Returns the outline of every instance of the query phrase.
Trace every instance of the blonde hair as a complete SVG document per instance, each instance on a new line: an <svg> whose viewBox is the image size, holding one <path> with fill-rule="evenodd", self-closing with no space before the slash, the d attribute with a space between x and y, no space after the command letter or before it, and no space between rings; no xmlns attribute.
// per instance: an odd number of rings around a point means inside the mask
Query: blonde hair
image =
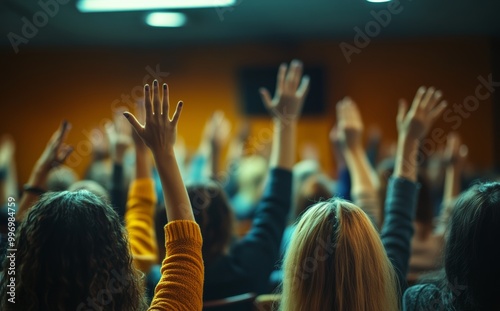
<svg viewBox="0 0 500 311"><path fill-rule="evenodd" d="M318 203L305 212L297 224L283 264L284 275L280 308L287 311L316 310L390 311L399 309L398 288L395 271L386 253L378 233L367 215L357 206L341 199L333 199Z"/></svg>

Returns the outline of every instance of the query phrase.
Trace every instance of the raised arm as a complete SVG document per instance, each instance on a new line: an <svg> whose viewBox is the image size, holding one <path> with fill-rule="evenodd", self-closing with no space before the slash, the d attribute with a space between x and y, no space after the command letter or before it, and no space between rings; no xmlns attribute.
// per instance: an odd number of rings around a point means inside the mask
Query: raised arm
<svg viewBox="0 0 500 311"><path fill-rule="evenodd" d="M230 134L231 125L228 119L224 115L223 111L216 111L211 118L210 122L211 124L209 135L209 158L210 160L209 175L211 179L218 180L218 175L220 171L221 154L223 149L227 142Z"/></svg>
<svg viewBox="0 0 500 311"><path fill-rule="evenodd" d="M288 69L284 63L279 69L277 86L275 95L272 100L268 91L264 89L260 90L263 101L273 118L274 130L274 137L270 160L270 171L262 198L256 210L252 226L248 234L239 241L232 249L232 258L235 264L253 280L254 287L247 290L262 294L267 290L269 278L275 264L278 259L281 241L291 203L292 176L291 169L295 161L295 150L296 126L308 89L309 81L307 77L302 78L302 64L298 61L293 61Z"/></svg>
<svg viewBox="0 0 500 311"><path fill-rule="evenodd" d="M165 236L167 253L161 269L162 277L156 289L150 310L202 310L202 299L204 271L201 249L202 243L201 233L199 227L194 221L194 217L189 199L179 171L174 153L174 145L176 137L177 126L183 103L179 102L171 120L169 116L169 107L168 86L163 83L163 92L161 98L158 83L155 79L152 92L149 85L145 85L145 125L140 124L132 114L128 112L123 113L140 137L152 152L160 176L165 202L168 223L165 227Z"/></svg>
<svg viewBox="0 0 500 311"><path fill-rule="evenodd" d="M264 88L260 89L261 96L265 106L273 117L274 129L273 143L270 160L270 167L291 170L295 162L295 143L297 122L301 112L309 87L309 76L302 77L302 63L297 60L293 60L288 71L286 64L281 64L278 73L276 91L273 99L268 90Z"/></svg>
<svg viewBox="0 0 500 311"><path fill-rule="evenodd" d="M413 221L417 199L418 190L417 181L418 153L421 141L426 135L434 122L441 114L448 104L441 100L442 93L432 88L419 87L410 109L405 101L401 101L397 117L398 133L398 142L395 166L394 172L388 187L385 206L385 219L381 234L382 240L388 256L395 268L402 294L407 285L406 278L410 253L410 243L413 233Z"/></svg>
<svg viewBox="0 0 500 311"><path fill-rule="evenodd" d="M125 224L127 229L130 246L136 268L145 273L149 272L151 267L158 261L158 253L154 227L154 214L157 201L152 173L152 165L148 149L140 137L134 131L133 138L135 149L135 177L132 181L130 186L126 205ZM118 125L116 130L122 133L126 132L125 127L131 127L122 115L121 119L127 123ZM142 114L143 106L137 106L136 113L140 121L143 120ZM113 139L111 139L109 144L114 145ZM121 139L126 141L125 137ZM130 139L129 135L125 134Z"/></svg>
<svg viewBox="0 0 500 311"><path fill-rule="evenodd" d="M448 135L445 155L446 167L444 191L443 203L442 210L438 221L438 225L435 232L439 234L444 234L447 225L452 213L454 202L457 197L460 193L460 180L463 168L468 152L467 146L461 143L460 136L456 133L453 132Z"/></svg>
<svg viewBox="0 0 500 311"><path fill-rule="evenodd" d="M69 131L71 126L67 121L63 121L57 131L53 134L41 156L37 161L31 173L28 183L24 186L24 191L21 198L16 217L17 221L22 221L28 211L39 198L39 197L44 191L45 193L47 178L51 169L63 163L72 151L73 150L71 146L65 144L65 140Z"/></svg>
<svg viewBox="0 0 500 311"><path fill-rule="evenodd" d="M124 167L123 163L126 152L132 143L131 134L131 127L127 120L123 118L122 113L118 112L114 117L113 122L106 125L106 135L107 135L110 147L110 153L113 166L112 169L112 174L109 187L112 206L117 212L122 220L123 220L125 214L126 198L126 186L124 180Z"/></svg>
<svg viewBox="0 0 500 311"><path fill-rule="evenodd" d="M379 185L377 174L370 164L362 143L363 123L357 105L348 97L346 97L337 104L337 115L338 123L336 131L341 150L351 177L351 197L354 203L360 207L370 216L376 227L380 227L381 205L378 193Z"/></svg>

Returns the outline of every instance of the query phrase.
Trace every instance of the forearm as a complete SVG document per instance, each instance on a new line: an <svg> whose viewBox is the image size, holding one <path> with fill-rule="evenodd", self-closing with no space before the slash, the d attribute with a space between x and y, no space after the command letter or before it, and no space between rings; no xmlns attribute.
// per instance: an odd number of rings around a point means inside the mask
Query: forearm
<svg viewBox="0 0 500 311"><path fill-rule="evenodd" d="M147 149L144 149L140 147L136 147L136 174L135 178L138 179L148 178L152 178L152 174L151 170L152 166Z"/></svg>
<svg viewBox="0 0 500 311"><path fill-rule="evenodd" d="M356 205L360 207L370 216L377 228L380 226L381 206L378 194L378 185L375 173L369 162L366 154L361 146L352 150L346 150L345 155L346 161L352 180L351 197Z"/></svg>
<svg viewBox="0 0 500 311"><path fill-rule="evenodd" d="M456 165L452 164L446 168L445 183L444 195L443 202L445 204L450 202L460 194L460 184L461 168Z"/></svg>
<svg viewBox="0 0 500 311"><path fill-rule="evenodd" d="M415 182L417 181L418 159L419 140L400 136L398 140L396 159L395 167L393 177L399 177L404 178L410 181Z"/></svg>
<svg viewBox="0 0 500 311"><path fill-rule="evenodd" d="M18 210L16 216L17 221L22 221L29 210L39 199L39 194L35 193L31 191L24 191L22 195L19 203ZM45 189L48 173L48 169L39 168L35 167L28 181L27 185L33 188Z"/></svg>
<svg viewBox="0 0 500 311"><path fill-rule="evenodd" d="M123 221L125 213L126 201L126 191L124 183L124 169L122 164L114 163L113 168L110 189L110 195L111 203L115 210L118 214L121 220Z"/></svg>
<svg viewBox="0 0 500 311"><path fill-rule="evenodd" d="M148 273L152 265L156 262L158 257L154 231L154 215L156 203L156 198L154 190L154 185L152 179L142 179L131 182L127 203L127 210L125 216L125 225L127 230L131 250L136 268L146 273Z"/></svg>
<svg viewBox="0 0 500 311"><path fill-rule="evenodd" d="M451 217L454 204L454 199L459 195L460 191L460 178L461 172L460 168L455 165L449 165L446 170L444 195L442 204L442 208L441 212L439 216L436 232L442 234L445 230Z"/></svg>
<svg viewBox="0 0 500 311"><path fill-rule="evenodd" d="M162 277L156 288L154 297L149 310L201 310L203 302L204 269L202 255L202 239L199 227L195 222L187 221L171 222L165 226L165 236L167 253L162 265Z"/></svg>
<svg viewBox="0 0 500 311"><path fill-rule="evenodd" d="M345 155L346 163L349 170L352 181L351 195L368 191L377 191L377 184L375 174L362 147L360 146L351 150L346 150Z"/></svg>
<svg viewBox="0 0 500 311"><path fill-rule="evenodd" d="M271 154L270 161L270 167L274 168L278 167L279 168L291 170L295 162L295 142L297 121L288 119L283 121L279 120L273 120L274 126L273 141Z"/></svg>
<svg viewBox="0 0 500 311"><path fill-rule="evenodd" d="M168 221L181 220L194 220L194 216L192 210L188 195L181 176L179 168L177 164L173 149L163 151L153 152L154 157L162 185L163 193L165 201L167 217Z"/></svg>
<svg viewBox="0 0 500 311"><path fill-rule="evenodd" d="M413 228L412 224L416 207L419 186L415 182L411 182L406 178L398 178L392 177L389 181L385 205L385 218L383 227L381 231L381 237L385 250L395 269L402 293L406 287L406 277L408 270L409 261L411 249L411 241L413 234Z"/></svg>
<svg viewBox="0 0 500 311"><path fill-rule="evenodd" d="M216 180L219 172L220 155L221 153L220 149L218 146L214 146L214 144L211 144L210 151L210 168L209 175L212 179Z"/></svg>

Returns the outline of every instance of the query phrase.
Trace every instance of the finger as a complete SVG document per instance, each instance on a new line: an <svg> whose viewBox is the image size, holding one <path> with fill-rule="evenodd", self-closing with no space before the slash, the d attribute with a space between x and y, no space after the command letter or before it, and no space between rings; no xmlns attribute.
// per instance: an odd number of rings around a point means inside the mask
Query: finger
<svg viewBox="0 0 500 311"><path fill-rule="evenodd" d="M442 101L433 109L429 112L429 119L433 122L442 114L447 107L448 103L446 101Z"/></svg>
<svg viewBox="0 0 500 311"><path fill-rule="evenodd" d="M397 118L397 123L400 124L402 123L406 115L408 108L408 104L406 100L405 99L401 99L400 98L399 103Z"/></svg>
<svg viewBox="0 0 500 311"><path fill-rule="evenodd" d="M285 83L285 90L293 92L295 92L296 88L294 88L295 79L300 66L301 66L299 61L297 60L293 60L290 65L289 69L286 76Z"/></svg>
<svg viewBox="0 0 500 311"><path fill-rule="evenodd" d="M146 123L151 117L153 113L153 109L151 99L150 87L147 83L144 87L144 103L146 115L145 116Z"/></svg>
<svg viewBox="0 0 500 311"><path fill-rule="evenodd" d="M143 132L144 128L138 121L134 115L129 112L124 112L123 114L125 118L129 121L131 125L139 136L141 136L142 132Z"/></svg>
<svg viewBox="0 0 500 311"><path fill-rule="evenodd" d="M417 91L413 101L410 109L414 111L419 107L423 97L426 92L426 88L425 86L421 86Z"/></svg>
<svg viewBox="0 0 500 311"><path fill-rule="evenodd" d="M283 91L285 80L285 76L287 71L287 67L286 63L282 63L279 68L278 70L277 79L276 91L274 92L278 95L280 95Z"/></svg>
<svg viewBox="0 0 500 311"><path fill-rule="evenodd" d="M163 85L163 93L161 111L162 115L167 119L169 118L169 91L168 86L165 82Z"/></svg>
<svg viewBox="0 0 500 311"><path fill-rule="evenodd" d="M433 109L439 104L441 99L443 95L441 91L440 90L436 90L433 95L430 99L428 104L427 107L428 110L432 110Z"/></svg>
<svg viewBox="0 0 500 311"><path fill-rule="evenodd" d="M172 122L174 126L176 126L180 117L181 111L182 111L183 103L184 102L180 101L178 103L175 111L171 122Z"/></svg>
<svg viewBox="0 0 500 311"><path fill-rule="evenodd" d="M297 90L301 81L301 79L303 71L303 66L302 62L298 60L296 60L292 61L297 63L296 68L293 74L292 79L292 90Z"/></svg>
<svg viewBox="0 0 500 311"><path fill-rule="evenodd" d="M158 81L155 79L153 82L153 113L156 115L161 115L161 102L159 96L159 90Z"/></svg>
<svg viewBox="0 0 500 311"><path fill-rule="evenodd" d="M309 91L310 81L310 77L306 75L307 76L302 77L302 79L300 85L297 90L296 95L301 98L305 98L307 95Z"/></svg>
<svg viewBox="0 0 500 311"><path fill-rule="evenodd" d="M260 88L259 91L261 98L266 109L271 110L272 108L272 100L270 94L268 90L264 88Z"/></svg>
<svg viewBox="0 0 500 311"><path fill-rule="evenodd" d="M72 126L68 121L64 120L63 120L59 129L55 132L53 138L55 135L55 140L49 142L54 144L55 148L57 148L65 141Z"/></svg>
<svg viewBox="0 0 500 311"><path fill-rule="evenodd" d="M63 145L60 150L58 154L57 161L60 164L64 163L65 161L72 152L75 149L71 146L67 145Z"/></svg>
<svg viewBox="0 0 500 311"><path fill-rule="evenodd" d="M436 91L434 87L430 86L432 87L429 87L423 96L421 102L421 107L424 108L431 106L431 101L434 96L435 92Z"/></svg>

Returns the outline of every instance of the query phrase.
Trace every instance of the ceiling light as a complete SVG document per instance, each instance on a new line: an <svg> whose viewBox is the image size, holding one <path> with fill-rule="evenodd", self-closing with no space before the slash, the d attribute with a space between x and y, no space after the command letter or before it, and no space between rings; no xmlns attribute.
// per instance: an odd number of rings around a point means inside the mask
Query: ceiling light
<svg viewBox="0 0 500 311"><path fill-rule="evenodd" d="M183 26L186 22L186 15L181 13L169 12L155 12L147 15L146 19L146 23L151 26L156 27L179 27Z"/></svg>
<svg viewBox="0 0 500 311"><path fill-rule="evenodd" d="M380 3L392 1L390 0L366 0L366 1L374 3Z"/></svg>
<svg viewBox="0 0 500 311"><path fill-rule="evenodd" d="M193 8L216 7L222 7L233 6L237 0L139 0L79 0L77 4L78 10L82 12L98 12L121 11L137 11L144 10L167 9L184 9Z"/></svg>

